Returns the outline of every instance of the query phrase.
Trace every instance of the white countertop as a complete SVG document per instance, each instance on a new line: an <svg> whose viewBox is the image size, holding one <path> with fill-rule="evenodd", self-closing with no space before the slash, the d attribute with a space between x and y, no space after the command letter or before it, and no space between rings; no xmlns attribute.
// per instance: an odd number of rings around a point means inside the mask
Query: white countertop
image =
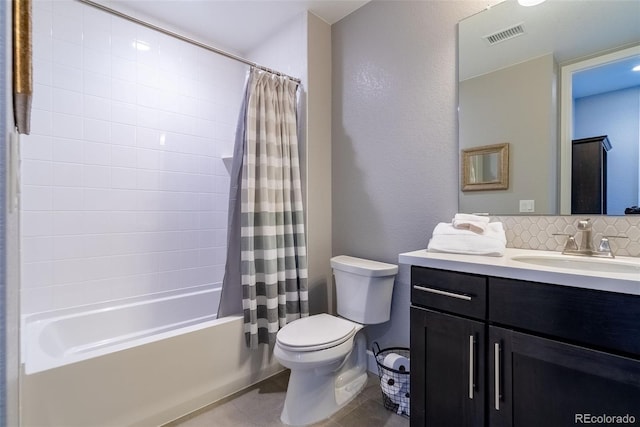
<svg viewBox="0 0 640 427"><path fill-rule="evenodd" d="M500 257L443 253L429 252L425 249L399 254L399 263L446 270L545 283L630 294L640 295L640 273L630 273L587 271L535 265L514 260L514 256L542 255L559 256L559 252L507 248L504 256ZM617 257L610 262L620 262L636 264L640 267L640 257ZM583 260L590 258L565 255L560 256Z"/></svg>

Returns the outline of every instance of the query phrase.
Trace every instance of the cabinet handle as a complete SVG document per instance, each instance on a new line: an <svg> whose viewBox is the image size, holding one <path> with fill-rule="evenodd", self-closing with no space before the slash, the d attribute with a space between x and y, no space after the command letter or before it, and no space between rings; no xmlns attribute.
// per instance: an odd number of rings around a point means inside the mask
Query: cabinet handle
<svg viewBox="0 0 640 427"><path fill-rule="evenodd" d="M494 378L495 400L495 409L500 411L500 344L495 342L494 347Z"/></svg>
<svg viewBox="0 0 640 427"><path fill-rule="evenodd" d="M469 399L473 400L474 385L474 381L475 373L474 375L475 355L475 351L474 347L475 343L474 336L470 334L469 339Z"/></svg>
<svg viewBox="0 0 640 427"><path fill-rule="evenodd" d="M469 301L471 301L472 297L467 295L454 293L437 289L424 287L418 285L414 285L414 289L421 290L419 291L424 291L450 297L464 300Z"/></svg>

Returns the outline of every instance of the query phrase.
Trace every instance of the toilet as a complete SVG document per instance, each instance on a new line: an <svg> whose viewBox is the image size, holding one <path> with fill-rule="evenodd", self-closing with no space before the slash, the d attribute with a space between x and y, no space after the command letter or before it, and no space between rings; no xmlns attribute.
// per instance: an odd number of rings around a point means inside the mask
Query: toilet
<svg viewBox="0 0 640 427"><path fill-rule="evenodd" d="M289 425L307 425L326 419L346 405L361 392L367 382L367 370L366 339L363 329L365 325L389 321L394 280L399 268L395 265L342 255L331 258L331 266L335 277L337 309L338 316L323 313L295 320L282 328L277 334L274 355L281 364L291 370L284 406L281 417L282 422Z"/></svg>

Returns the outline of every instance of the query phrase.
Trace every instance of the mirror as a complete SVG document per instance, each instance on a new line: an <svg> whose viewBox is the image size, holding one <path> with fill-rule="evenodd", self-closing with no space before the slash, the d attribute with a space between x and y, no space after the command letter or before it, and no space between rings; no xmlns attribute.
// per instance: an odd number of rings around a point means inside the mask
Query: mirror
<svg viewBox="0 0 640 427"><path fill-rule="evenodd" d="M561 97L561 70L568 65L640 44L640 3L636 0L608 0L576 1L550 0L533 7L521 7L516 0L507 0L461 21L459 25L459 147L461 151L479 145L493 145L502 141L510 141L510 181L508 190L473 192L459 191L459 212L488 212L492 214L536 214L555 215L571 212L561 208L560 177L570 175L570 161L561 158L562 147L570 145L573 133L572 116L568 119L570 123L560 131L561 114L565 104L574 102ZM617 184L638 181L638 161L633 168L609 167L610 171L626 169L630 176L613 180ZM640 98L640 73L635 73L637 90ZM620 80L612 77L603 79L610 82ZM521 207L535 205L535 211ZM612 143L616 148L616 140L612 137ZM636 123L635 129L640 129L640 123ZM597 134L612 134L608 131Z"/></svg>
<svg viewBox="0 0 640 427"><path fill-rule="evenodd" d="M596 197L594 193L584 194L585 188L573 177L580 176L599 176L601 201L600 211L612 215L623 215L629 207L639 204L640 196L640 125L639 121L640 113L640 72L629 72L640 63L640 45L566 65L561 70L560 161L560 214L581 213L582 207L573 203L578 199ZM601 161L594 151L587 160L592 167L573 170L577 160L574 156L576 144L585 139L595 138L597 134L607 134L616 145L607 150L608 154ZM594 79L611 86L608 90L591 95L594 85L590 82ZM631 78L632 87L626 88L626 80ZM594 161L602 162L598 167Z"/></svg>
<svg viewBox="0 0 640 427"><path fill-rule="evenodd" d="M485 146L462 150L462 191L479 191L507 189L509 185L509 143L505 143Z"/></svg>

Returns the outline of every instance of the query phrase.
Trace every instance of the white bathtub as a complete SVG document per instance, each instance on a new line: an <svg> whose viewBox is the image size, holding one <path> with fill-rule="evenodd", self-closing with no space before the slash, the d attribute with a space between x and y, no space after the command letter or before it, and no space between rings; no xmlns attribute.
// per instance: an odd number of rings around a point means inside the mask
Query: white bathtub
<svg viewBox="0 0 640 427"><path fill-rule="evenodd" d="M211 326L210 322L216 320L221 289L208 286L202 286L184 290L154 294L150 296L124 300L111 304L100 304L37 314L26 316L23 322L23 347L22 358L26 374L31 374L156 341Z"/></svg>
<svg viewBox="0 0 640 427"><path fill-rule="evenodd" d="M23 319L22 344L23 371L21 400L22 408L22 426L159 425L199 408L282 370L267 348L249 352L244 343L243 321L241 315L216 319L220 289L196 286L188 291L164 293L147 298L136 298L108 306L103 304L28 316Z"/></svg>

